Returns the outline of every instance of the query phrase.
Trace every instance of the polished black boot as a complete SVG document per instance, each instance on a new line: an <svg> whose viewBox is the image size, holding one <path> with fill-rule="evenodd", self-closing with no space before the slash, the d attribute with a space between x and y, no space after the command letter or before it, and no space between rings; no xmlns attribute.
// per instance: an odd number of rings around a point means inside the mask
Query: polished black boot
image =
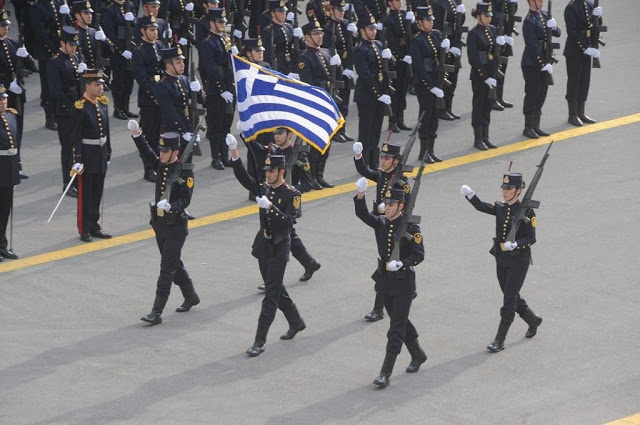
<svg viewBox="0 0 640 425"><path fill-rule="evenodd" d="M322 190L323 188L316 179L317 173L318 163L313 162L315 163L310 163L310 180L309 184L312 189L317 190Z"/></svg>
<svg viewBox="0 0 640 425"><path fill-rule="evenodd" d="M496 94L498 98L497 102L504 108L512 108L513 104L503 99L503 94L504 84L503 84L496 86Z"/></svg>
<svg viewBox="0 0 640 425"><path fill-rule="evenodd" d="M452 116L455 120L460 119L460 116L459 116L454 113L453 114L452 108L453 96L451 95L445 97L445 103L446 109L450 116Z"/></svg>
<svg viewBox="0 0 640 425"><path fill-rule="evenodd" d="M303 275L298 279L304 282L310 280L316 271L320 269L321 265L305 250L304 253L294 256L300 263L304 267L305 271Z"/></svg>
<svg viewBox="0 0 640 425"><path fill-rule="evenodd" d="M369 167L374 170L378 170L380 165L379 160L379 158L380 152L378 148L374 148L369 151Z"/></svg>
<svg viewBox="0 0 640 425"><path fill-rule="evenodd" d="M510 323L506 323L501 321L495 338L493 342L487 346L487 349L492 352L498 352L504 350L504 342L510 326Z"/></svg>
<svg viewBox="0 0 640 425"><path fill-rule="evenodd" d="M387 353L384 359L382 368L379 375L374 379L373 384L383 388L387 387L390 383L390 379L397 356L393 354Z"/></svg>
<svg viewBox="0 0 640 425"><path fill-rule="evenodd" d="M526 338L530 338L534 337L537 333L537 328L542 324L543 319L535 314L531 309L527 307L527 311L525 313L522 318L529 326L529 327L525 335Z"/></svg>
<svg viewBox="0 0 640 425"><path fill-rule="evenodd" d="M392 119L390 116L389 121L389 123L388 130L392 131L394 133L399 133L400 131L394 117Z"/></svg>
<svg viewBox="0 0 640 425"><path fill-rule="evenodd" d="M535 133L541 137L551 136L549 135L551 134L545 131L540 128L541 114L537 112L534 116L533 127Z"/></svg>
<svg viewBox="0 0 640 425"><path fill-rule="evenodd" d="M473 127L474 133L474 142L473 147L479 150L484 151L488 150L488 147L484 144L483 139L483 132L482 127Z"/></svg>
<svg viewBox="0 0 640 425"><path fill-rule="evenodd" d="M436 155L435 155L434 151L435 139L433 138L429 138L429 145L427 154L428 154L431 159L435 162L442 162L443 160Z"/></svg>
<svg viewBox="0 0 640 425"><path fill-rule="evenodd" d="M490 149L497 149L498 147L490 142L489 137L489 127L490 126L487 125L483 126L482 131L483 136L482 138L484 145Z"/></svg>
<svg viewBox="0 0 640 425"><path fill-rule="evenodd" d="M48 108L45 108L45 128L46 128L53 131L57 131L58 127L56 121L55 123L54 115L50 112L49 112Z"/></svg>
<svg viewBox="0 0 640 425"><path fill-rule="evenodd" d="M455 118L451 115L449 113L446 109L441 109L438 114L438 118L442 120L451 121L455 120Z"/></svg>
<svg viewBox="0 0 640 425"><path fill-rule="evenodd" d="M324 179L324 173L327 159L328 158L324 157L318 162L317 166L317 170L316 181L324 188L333 188L334 186L333 184L329 183L325 180Z"/></svg>
<svg viewBox="0 0 640 425"><path fill-rule="evenodd" d="M567 100L568 104L569 114L568 123L575 126L579 127L583 126L583 122L581 120L578 116L578 101Z"/></svg>
<svg viewBox="0 0 640 425"><path fill-rule="evenodd" d="M259 323L257 329L256 334L253 345L245 352L251 357L256 357L265 351L264 346L266 342L267 332L268 334L269 327L263 324Z"/></svg>
<svg viewBox="0 0 640 425"><path fill-rule="evenodd" d="M578 104L578 117L583 123L592 124L597 122L593 119L589 117L585 114L585 101L579 101Z"/></svg>
<svg viewBox="0 0 640 425"><path fill-rule="evenodd" d="M289 324L289 328L287 332L279 337L284 340L289 340L294 338L297 333L305 329L306 325L304 321L301 317L295 304L292 304L292 306L283 311L284 314Z"/></svg>
<svg viewBox="0 0 640 425"><path fill-rule="evenodd" d="M141 317L140 321L141 320L150 324L154 325L162 323L161 315L163 311L165 305L169 297L165 295L156 295L153 307L151 312L145 316Z"/></svg>
<svg viewBox="0 0 640 425"><path fill-rule="evenodd" d="M383 305L383 298L381 293L376 293L373 310L367 314L363 317L368 321L373 322L380 320L384 318Z"/></svg>
<svg viewBox="0 0 640 425"><path fill-rule="evenodd" d="M129 109L130 101L130 94L123 95L123 97L122 110L128 118L139 118L139 115L134 113Z"/></svg>
<svg viewBox="0 0 640 425"><path fill-rule="evenodd" d="M427 356L423 349L420 346L417 338L409 341L405 341L405 344L410 354L412 359L409 365L406 369L406 373L414 373L418 371L421 365L426 362Z"/></svg>
<svg viewBox="0 0 640 425"><path fill-rule="evenodd" d="M346 141L351 142L349 141L354 141L355 139L346 133L346 122L345 125L341 128L340 133L345 140Z"/></svg>
<svg viewBox="0 0 640 425"><path fill-rule="evenodd" d="M428 154L429 143L429 139L420 137L420 146L419 155L418 159L421 161L424 159L426 163L433 163L433 161L430 157L424 158Z"/></svg>
<svg viewBox="0 0 640 425"><path fill-rule="evenodd" d="M490 105L492 110L497 111L504 111L504 107L496 100L493 100Z"/></svg>
<svg viewBox="0 0 640 425"><path fill-rule="evenodd" d="M537 139L540 137L534 129L534 119L535 119L533 114L526 114L525 117L525 127L522 133L525 136L531 139Z"/></svg>
<svg viewBox="0 0 640 425"><path fill-rule="evenodd" d="M187 312L194 306L200 303L200 300L198 295L195 291L193 283L190 279L186 284L180 287L182 293L184 297L184 303L176 309L176 312Z"/></svg>
<svg viewBox="0 0 640 425"><path fill-rule="evenodd" d="M333 137L331 140L333 142L340 143L344 143L348 141L343 137L341 132L339 130Z"/></svg>
<svg viewBox="0 0 640 425"><path fill-rule="evenodd" d="M400 130L407 131L412 131L412 128L407 126L404 122L404 111L398 111L397 114L397 125Z"/></svg>

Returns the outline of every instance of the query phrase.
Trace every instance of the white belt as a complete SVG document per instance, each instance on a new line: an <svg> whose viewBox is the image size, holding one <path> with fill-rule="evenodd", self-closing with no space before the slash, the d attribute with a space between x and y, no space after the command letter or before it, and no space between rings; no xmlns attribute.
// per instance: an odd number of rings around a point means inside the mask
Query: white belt
<svg viewBox="0 0 640 425"><path fill-rule="evenodd" d="M82 139L82 143L88 145L97 145L102 146L106 143L107 139L106 137L102 137L98 139Z"/></svg>
<svg viewBox="0 0 640 425"><path fill-rule="evenodd" d="M18 152L19 151L15 148L10 148L12 149L4 150L0 150L0 156L15 156Z"/></svg>

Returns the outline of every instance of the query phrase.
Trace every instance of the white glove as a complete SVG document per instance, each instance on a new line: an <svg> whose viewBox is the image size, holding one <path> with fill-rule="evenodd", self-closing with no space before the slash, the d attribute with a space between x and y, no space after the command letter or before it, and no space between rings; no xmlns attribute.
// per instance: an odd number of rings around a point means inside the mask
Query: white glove
<svg viewBox="0 0 640 425"><path fill-rule="evenodd" d="M383 29L383 24L381 23L377 23L376 22L375 27L377 31L382 31Z"/></svg>
<svg viewBox="0 0 640 425"><path fill-rule="evenodd" d="M356 183L356 186L358 193L362 193L365 192L368 186L368 183L366 178L364 177L362 177L358 179Z"/></svg>
<svg viewBox="0 0 640 425"><path fill-rule="evenodd" d="M234 45L232 45L231 49L231 53L234 55L238 55L239 53L239 52L238 48Z"/></svg>
<svg viewBox="0 0 640 425"><path fill-rule="evenodd" d="M22 89L17 82L17 79L12 80L9 87L9 90L15 94L19 95L21 94L23 90Z"/></svg>
<svg viewBox="0 0 640 425"><path fill-rule="evenodd" d="M194 10L194 4L191 2L190 2L185 5L185 10L190 12Z"/></svg>
<svg viewBox="0 0 640 425"><path fill-rule="evenodd" d="M503 246L506 251L510 251L514 250L517 246L517 242L513 242L507 241L503 243Z"/></svg>
<svg viewBox="0 0 640 425"><path fill-rule="evenodd" d="M387 270L393 272L394 272L402 268L403 264L401 261L391 260L393 261L388 262L387 265Z"/></svg>
<svg viewBox="0 0 640 425"><path fill-rule="evenodd" d="M81 61L78 65L77 69L77 73L80 74L84 73L87 69L87 67L86 63L82 62Z"/></svg>
<svg viewBox="0 0 640 425"><path fill-rule="evenodd" d="M468 199L470 199L474 197L475 195L474 191L468 186L466 185L462 185L460 189L460 193Z"/></svg>
<svg viewBox="0 0 640 425"><path fill-rule="evenodd" d="M187 39L183 37L181 37L178 41L178 43L182 46L186 46L188 43Z"/></svg>
<svg viewBox="0 0 640 425"><path fill-rule="evenodd" d="M346 3L344 7L345 12L346 11L350 10L350 5L351 7L350 3Z"/></svg>
<svg viewBox="0 0 640 425"><path fill-rule="evenodd" d="M549 73L549 74L553 74L553 68L551 64L548 63L542 67L541 70L541 71L545 71Z"/></svg>
<svg viewBox="0 0 640 425"><path fill-rule="evenodd" d="M466 9L464 5L465 4L461 4L456 7L456 12L461 14L465 14L466 13Z"/></svg>
<svg viewBox="0 0 640 425"><path fill-rule="evenodd" d="M233 37L242 39L243 38L243 34L240 30L236 29L234 29L233 33Z"/></svg>
<svg viewBox="0 0 640 425"><path fill-rule="evenodd" d="M171 206L169 202L165 199L161 199L157 204L157 208L164 210L165 212L169 212L171 208Z"/></svg>
<svg viewBox="0 0 640 425"><path fill-rule="evenodd" d="M232 103L233 101L233 94L227 91L225 91L221 93L221 97L225 100L226 103Z"/></svg>
<svg viewBox="0 0 640 425"><path fill-rule="evenodd" d="M401 60L408 64L412 64L412 57L409 55L407 55Z"/></svg>
<svg viewBox="0 0 640 425"><path fill-rule="evenodd" d="M298 27L293 29L293 36L297 37L298 38L303 38L304 36L302 31L301 28Z"/></svg>
<svg viewBox="0 0 640 425"><path fill-rule="evenodd" d="M173 34L172 33L172 29L169 27L168 26L164 33L164 38L169 39L171 39Z"/></svg>
<svg viewBox="0 0 640 425"><path fill-rule="evenodd" d="M354 142L353 147L353 153L357 155L362 153L363 151L363 144L360 142Z"/></svg>
<svg viewBox="0 0 640 425"><path fill-rule="evenodd" d="M459 57L461 56L461 49L455 46L450 48L450 54L451 52L454 56Z"/></svg>
<svg viewBox="0 0 640 425"><path fill-rule="evenodd" d="M443 90L437 87L434 87L430 89L430 92L434 94L435 95L439 98L443 98L444 97L444 93Z"/></svg>
<svg viewBox="0 0 640 425"><path fill-rule="evenodd" d="M390 105L391 103L391 99L389 95L385 94L384 94L377 98L377 100L385 104Z"/></svg>
<svg viewBox="0 0 640 425"><path fill-rule="evenodd" d="M130 51L126 50L121 54L125 59L130 60L132 57L132 53Z"/></svg>
<svg viewBox="0 0 640 425"><path fill-rule="evenodd" d="M514 38L510 36L504 36L506 44L513 46Z"/></svg>
<svg viewBox="0 0 640 425"><path fill-rule="evenodd" d="M295 18L295 16L293 12L288 12L286 16L286 20L290 22L294 22Z"/></svg>
<svg viewBox="0 0 640 425"><path fill-rule="evenodd" d="M95 39L98 41L105 41L106 39L106 35L102 29L99 30L95 32Z"/></svg>
<svg viewBox="0 0 640 425"><path fill-rule="evenodd" d="M343 76L347 78L352 79L354 78L354 74L352 70L346 69L344 69L342 73Z"/></svg>
<svg viewBox="0 0 640 425"><path fill-rule="evenodd" d="M84 168L82 163L75 163L72 167L72 171L77 174L82 174Z"/></svg>
<svg viewBox="0 0 640 425"><path fill-rule="evenodd" d="M16 54L18 57L25 58L29 56L29 54L25 47L21 47L17 49Z"/></svg>
<svg viewBox="0 0 640 425"><path fill-rule="evenodd" d="M392 53L390 49L386 48L387 49L383 49L381 53L381 57L384 59L391 59L392 55Z"/></svg>
<svg viewBox="0 0 640 425"><path fill-rule="evenodd" d="M384 202L380 202L382 203L378 204L377 209L380 214L384 214L385 213L385 209L386 205Z"/></svg>
<svg viewBox="0 0 640 425"><path fill-rule="evenodd" d="M130 131L134 132L138 130L139 130L139 125L137 121L133 120L129 120L127 124L127 127Z"/></svg>
<svg viewBox="0 0 640 425"><path fill-rule="evenodd" d="M503 46L504 45L506 41L504 36L497 36L496 39L496 43L501 46Z"/></svg>
<svg viewBox="0 0 640 425"><path fill-rule="evenodd" d="M229 150L233 150L237 149L238 144L237 140L231 133L227 134L225 141L229 149Z"/></svg>
<svg viewBox="0 0 640 425"><path fill-rule="evenodd" d="M287 77L291 79L299 80L300 78L299 74L295 73L291 73L287 74Z"/></svg>
<svg viewBox="0 0 640 425"><path fill-rule="evenodd" d="M341 59L339 55L335 54L331 57L330 61L330 65L332 66L336 66L341 64Z"/></svg>
<svg viewBox="0 0 640 425"><path fill-rule="evenodd" d="M546 23L547 28L553 29L557 27L557 24L555 19L554 18L550 18Z"/></svg>
<svg viewBox="0 0 640 425"><path fill-rule="evenodd" d="M129 12L127 12L126 14L125 12L124 18L126 21L131 22L135 20L133 13Z"/></svg>
<svg viewBox="0 0 640 425"><path fill-rule="evenodd" d="M588 47L590 48L585 49L584 54L585 54L594 58L599 58L600 56L600 51L592 47Z"/></svg>
<svg viewBox="0 0 640 425"><path fill-rule="evenodd" d="M448 39L444 39L441 43L441 48L446 49L450 48L450 40Z"/></svg>
<svg viewBox="0 0 640 425"><path fill-rule="evenodd" d="M405 19L411 22L412 24L415 23L416 17L415 19L415 15L413 11L408 11L405 16Z"/></svg>
<svg viewBox="0 0 640 425"><path fill-rule="evenodd" d="M201 85L197 79L196 79L190 83L190 90L195 92L199 92L201 89Z"/></svg>
<svg viewBox="0 0 640 425"><path fill-rule="evenodd" d="M182 135L182 137L183 139L188 142L190 141L192 137L192 133L191 132L187 132Z"/></svg>
<svg viewBox="0 0 640 425"><path fill-rule="evenodd" d="M349 23L346 29L354 34L356 34L358 30L357 31L357 26L353 23Z"/></svg>
<svg viewBox="0 0 640 425"><path fill-rule="evenodd" d="M592 15L597 17L601 17L603 14L603 9L599 6L592 10Z"/></svg>
<svg viewBox="0 0 640 425"><path fill-rule="evenodd" d="M256 201L259 207L260 208L264 209L268 209L271 207L271 203L267 197L263 195L264 196L256 197Z"/></svg>
<svg viewBox="0 0 640 425"><path fill-rule="evenodd" d="M60 14L68 15L70 14L70 10L67 4L65 3L60 6L59 11Z"/></svg>
<svg viewBox="0 0 640 425"><path fill-rule="evenodd" d="M496 79L489 77L491 78L487 78L484 82L488 85L490 89L493 89L497 84L497 83Z"/></svg>

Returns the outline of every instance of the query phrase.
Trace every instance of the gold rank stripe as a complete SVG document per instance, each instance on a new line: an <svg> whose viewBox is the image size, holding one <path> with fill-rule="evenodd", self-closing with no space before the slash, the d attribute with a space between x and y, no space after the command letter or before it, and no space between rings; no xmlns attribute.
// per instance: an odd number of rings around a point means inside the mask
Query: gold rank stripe
<svg viewBox="0 0 640 425"><path fill-rule="evenodd" d="M424 174L429 174L479 161L506 155L546 145L553 141L558 142L597 132L632 124L640 122L640 113L639 113L559 132L546 137L513 143L496 149L478 152L447 160L441 163L431 164L425 169ZM4 273L61 260L89 253L150 239L154 237L154 232L150 229L111 238L113 239L94 241L89 244L85 244L15 260L6 260L0 264L0 273ZM189 228L193 229L239 218L248 216L257 213L257 205L250 205L225 212L198 218L189 222ZM330 197L355 191L354 182L349 182L330 189L326 188L321 191L314 191L303 194L303 201L311 201ZM414 177L417 173L417 167L410 173L407 177ZM629 422L634 425L640 425L640 419L636 422ZM619 422L620 425L626 422Z"/></svg>
<svg viewBox="0 0 640 425"><path fill-rule="evenodd" d="M620 419L604 424L605 425L640 425L640 413Z"/></svg>

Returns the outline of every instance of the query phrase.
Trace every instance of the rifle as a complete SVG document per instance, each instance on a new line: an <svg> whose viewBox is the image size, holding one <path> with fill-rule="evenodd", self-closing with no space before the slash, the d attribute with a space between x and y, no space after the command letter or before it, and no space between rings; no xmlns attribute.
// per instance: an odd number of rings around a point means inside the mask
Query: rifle
<svg viewBox="0 0 640 425"><path fill-rule="evenodd" d="M17 56L16 57L15 76L17 84L19 85L23 93L25 93L26 89L24 86L23 79L27 77L29 73L25 66L24 58ZM19 24L19 32L18 47L24 47L24 23ZM21 96L17 96L15 105L18 115L23 115L23 107L22 100Z"/></svg>
<svg viewBox="0 0 640 425"><path fill-rule="evenodd" d="M454 46L462 50L462 48L466 46L466 42L462 41L462 34L466 32L467 34L469 29L468 26L463 26L463 22L464 14L456 13L453 31ZM461 56L455 58L455 69L461 69L462 67Z"/></svg>
<svg viewBox="0 0 640 425"><path fill-rule="evenodd" d="M504 78L504 74L500 69L501 64L507 65L508 61L508 57L502 55L502 46L494 41L494 46L493 53L489 55L489 61L493 61L493 68L492 77L497 80ZM504 35L504 25L505 13L501 13L499 18L499 22L497 26L497 36L496 38ZM490 89L488 99L493 100L497 100L497 96L496 92L495 87Z"/></svg>
<svg viewBox="0 0 640 425"><path fill-rule="evenodd" d="M546 39L544 42L544 53L546 62L552 65L559 62L554 55L554 49L560 49L560 43L553 43L552 38L553 37L552 30L548 28L545 28L546 32ZM552 0L548 0L548 19L552 19ZM547 85L554 85L553 76L549 73L546 74Z"/></svg>
<svg viewBox="0 0 640 425"><path fill-rule="evenodd" d="M338 93L338 89L343 89L345 86L343 81L337 79L337 72L339 65L330 65L330 71L329 90L331 97L335 100L336 104L342 104L343 102ZM336 45L337 29L336 25L337 21L333 20L333 29L331 43L330 47L330 51L332 58L336 53Z"/></svg>
<svg viewBox="0 0 640 425"><path fill-rule="evenodd" d="M597 49L599 49L599 46L605 46L606 44L600 37L600 32L607 32L607 27L602 25L602 17L592 17L592 25L590 30L587 30L587 35L590 40L590 47ZM593 58L592 68L601 68L600 58ZM599 0L594 0L593 8L600 6L599 5Z"/></svg>
<svg viewBox="0 0 640 425"><path fill-rule="evenodd" d="M271 69L277 71L279 71L278 60L276 55L275 36L274 37L275 32L275 28L273 24L272 23L270 31L271 33L270 53L270 57L271 61L270 60Z"/></svg>
<svg viewBox="0 0 640 425"><path fill-rule="evenodd" d="M171 22L171 11L167 10L165 17L165 19L166 27L164 32L162 35L162 41L165 46L165 48L167 48L171 47L171 45L172 37L169 37L170 32L172 32L171 27L170 20Z"/></svg>
<svg viewBox="0 0 640 425"><path fill-rule="evenodd" d="M198 93L190 90L190 99L188 109L189 128L193 129L197 128L201 119L200 117L205 115L206 109L198 107ZM190 51L189 60L190 60L189 73L189 79L191 83L196 80L195 73L194 55L192 51ZM199 145L196 141L193 147L193 152L194 156L203 156ZM188 49L192 49L193 45L192 43Z"/></svg>
<svg viewBox="0 0 640 425"><path fill-rule="evenodd" d="M352 31L347 31L344 33L345 45L345 50L343 53L344 65L344 69L353 70L352 55L354 42L353 35ZM348 24L352 22L353 13L352 15L353 4L351 2L347 2L349 9L347 10L348 18L346 13L345 18ZM351 91L354 87L354 83L353 79L348 79L346 88Z"/></svg>
<svg viewBox="0 0 640 425"><path fill-rule="evenodd" d="M130 22L125 20L124 25L124 32L125 50L134 51L132 50L136 47L132 34ZM125 14L130 12L130 4L129 0L125 0L123 7ZM128 71L132 70L132 65L131 60L126 60L126 67Z"/></svg>
<svg viewBox="0 0 640 425"><path fill-rule="evenodd" d="M528 223L530 220L525 214L527 209L537 209L540 205L540 201L533 200L532 197L544 169L544 166L549 156L549 151L554 141L552 141L545 152L541 161L537 168L536 172L529 185L522 200L520 209L513 215L511 228L506 238L506 241L515 241L516 234L519 227L523 221ZM500 243L501 250L504 251L504 243Z"/></svg>
<svg viewBox="0 0 640 425"><path fill-rule="evenodd" d="M513 32L515 35L519 35L519 31L517 29L515 22L522 22L522 17L515 15L517 6L517 3L508 2L507 9L501 13L504 15L504 25L511 20L514 22ZM504 56L513 56L513 49L511 45L505 44L503 47Z"/></svg>
<svg viewBox="0 0 640 425"><path fill-rule="evenodd" d="M299 137L296 137L291 154L290 158L286 164L285 171L285 180L288 185L292 185L292 169L294 165L299 166L303 165L298 158L300 153L305 152L309 152L310 148L308 144L303 144L303 140Z"/></svg>
<svg viewBox="0 0 640 425"><path fill-rule="evenodd" d="M412 34L412 26L411 22L403 18L400 12L400 19L403 19L403 23L405 28L405 33L407 37L407 43L409 45ZM404 63L404 65L407 69L407 79L412 82L413 79L413 69L411 64ZM412 11L411 4L407 3L407 13Z"/></svg>
<svg viewBox="0 0 640 425"><path fill-rule="evenodd" d="M397 78L397 72L389 70L389 59L382 58L383 71L383 75L379 75L379 81L386 81L384 92L384 94L391 96L395 93L395 90L391 84L391 80ZM380 40L383 44L383 50L388 48L388 43L386 35L386 29L383 25L383 29L381 32ZM385 116L388 116L391 120L393 117L393 111L390 105L385 104Z"/></svg>
<svg viewBox="0 0 640 425"><path fill-rule="evenodd" d="M110 58L103 58L103 42L96 40L95 53L95 63L96 67L102 69L110 67ZM95 12L96 17L95 26L98 31L102 30L100 22L101 22L101 15L102 11L100 9Z"/></svg>
<svg viewBox="0 0 640 425"><path fill-rule="evenodd" d="M417 123L411 133L403 151L400 161L396 167L396 171L393 175L389 182L388 187L393 187L396 180L398 173L401 175L406 172L410 172L413 171L413 166L407 166L407 161L413 146L418 136L418 133L422 123L426 111L423 111L420 115Z"/></svg>
<svg viewBox="0 0 640 425"><path fill-rule="evenodd" d="M439 77L438 82L438 87L444 90L449 88L452 84L447 78L447 72L455 72L455 65L446 64L446 60L447 54L446 49L440 47L440 52L438 56L438 73ZM436 100L436 109L441 110L447 109L443 98L438 97ZM446 10L445 12L445 19L446 17Z"/></svg>

